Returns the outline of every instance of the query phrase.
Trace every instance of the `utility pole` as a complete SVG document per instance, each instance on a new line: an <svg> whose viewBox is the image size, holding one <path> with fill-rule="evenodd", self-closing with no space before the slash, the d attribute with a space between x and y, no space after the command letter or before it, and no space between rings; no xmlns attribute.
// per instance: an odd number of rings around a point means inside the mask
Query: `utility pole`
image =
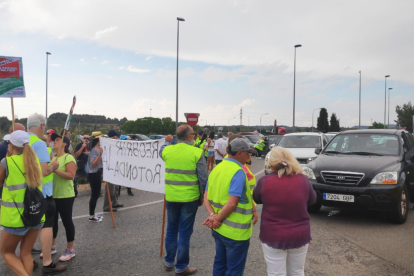
<svg viewBox="0 0 414 276"><path fill-rule="evenodd" d="M241 133L242 123L242 107L240 110L240 131Z"/></svg>

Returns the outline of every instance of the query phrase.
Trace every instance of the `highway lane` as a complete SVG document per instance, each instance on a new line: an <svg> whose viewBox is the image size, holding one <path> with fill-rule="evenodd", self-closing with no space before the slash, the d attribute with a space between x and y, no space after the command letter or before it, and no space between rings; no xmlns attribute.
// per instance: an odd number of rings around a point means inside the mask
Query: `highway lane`
<svg viewBox="0 0 414 276"><path fill-rule="evenodd" d="M135 190L135 197L128 197L124 189L119 201L125 205L124 210L115 213L116 229L112 228L110 215L105 213L103 223L90 223L87 218L89 197L81 197L75 200L74 214L76 231L76 239L75 243L76 257L68 263L69 269L64 275L173 275L175 274L163 271L163 259L159 257L163 199L163 195ZM312 234L313 240L309 248L306 267L307 275L411 275L414 270L410 261L413 257L413 236L414 211L405 225L396 225L388 223L381 215L357 211L347 211L331 208L322 208L321 213L311 216ZM198 275L211 275L215 251L213 239L210 230L201 225L207 214L204 208L200 208L196 218L190 249L191 259L190 265L198 267L199 271ZM245 275L266 275L266 268L260 242L258 238L260 226L258 223L254 228L246 266ZM54 256L55 262L65 249L65 238L63 225L59 223L60 228L57 240L58 254ZM252 171L260 178L263 174L263 160L253 159ZM0 264L0 275L12 275L1 259ZM97 212L102 210L103 197L98 200ZM37 270L34 275L40 275L40 270ZM35 255L35 260L39 261L39 257Z"/></svg>

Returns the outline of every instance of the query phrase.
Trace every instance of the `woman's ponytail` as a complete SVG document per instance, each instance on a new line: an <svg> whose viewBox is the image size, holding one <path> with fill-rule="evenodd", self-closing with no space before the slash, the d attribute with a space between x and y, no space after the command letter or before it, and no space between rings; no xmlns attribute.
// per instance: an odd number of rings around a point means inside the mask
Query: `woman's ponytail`
<svg viewBox="0 0 414 276"><path fill-rule="evenodd" d="M34 151L30 145L29 144L25 144L23 150L23 159L25 171L26 183L27 183L29 188L33 189L41 186L42 184L42 178L41 169L39 168L39 164L37 161L37 157Z"/></svg>

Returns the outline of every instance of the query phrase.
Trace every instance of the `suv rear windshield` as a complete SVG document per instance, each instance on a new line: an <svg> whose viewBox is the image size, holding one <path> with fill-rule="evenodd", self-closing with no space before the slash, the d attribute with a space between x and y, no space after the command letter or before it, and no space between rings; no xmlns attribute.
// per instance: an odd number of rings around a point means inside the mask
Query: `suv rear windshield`
<svg viewBox="0 0 414 276"><path fill-rule="evenodd" d="M261 140L259 139L261 138L255 135L246 135L248 136L244 136L252 142L250 143L257 143L257 141Z"/></svg>
<svg viewBox="0 0 414 276"><path fill-rule="evenodd" d="M319 136L301 135L294 135L290 136L284 136L277 145L286 148L322 148L321 139Z"/></svg>
<svg viewBox="0 0 414 276"><path fill-rule="evenodd" d="M400 144L398 136L394 135L378 134L340 134L335 137L329 144L325 150L324 153L350 154L365 155L378 155L395 156L399 155L400 151Z"/></svg>

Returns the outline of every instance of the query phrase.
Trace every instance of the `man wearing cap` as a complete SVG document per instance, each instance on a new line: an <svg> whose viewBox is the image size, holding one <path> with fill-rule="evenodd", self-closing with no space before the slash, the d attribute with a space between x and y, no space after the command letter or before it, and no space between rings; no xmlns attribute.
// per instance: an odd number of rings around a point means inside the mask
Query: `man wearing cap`
<svg viewBox="0 0 414 276"><path fill-rule="evenodd" d="M118 194L116 190L117 185L108 182L108 186L112 205L113 212L117 211L117 208L120 208L124 206L118 202ZM105 194L103 209L104 212L110 212L110 209L108 197L108 193L107 192L103 193ZM107 135L111 139L115 139L115 140L119 139L120 135L114 130L110 130Z"/></svg>
<svg viewBox="0 0 414 276"><path fill-rule="evenodd" d="M85 168L88 158L89 153L87 145L88 145L89 139L89 135L86 134L82 136L82 141L76 145L74 152L74 155L76 159L77 163L77 170L75 178L77 182L79 178L86 178L86 173Z"/></svg>
<svg viewBox="0 0 414 276"><path fill-rule="evenodd" d="M4 158L6 157L8 149L8 142L4 140L0 145L0 161ZM15 123L14 127L14 131L12 125L9 129L9 132L10 134L17 130L19 130L26 131L25 127L21 124L19 123ZM2 193L2 189L0 189L0 198L1 200Z"/></svg>
<svg viewBox="0 0 414 276"><path fill-rule="evenodd" d="M206 165L203 151L199 148L192 146L195 134L192 128L188 125L180 125L177 130L178 143L174 145L170 145L173 138L170 134L165 138L166 142L161 148L160 155L165 162L165 195L168 218L167 225L167 233L165 239L166 254L164 267L166 271L173 271L175 266L175 271L176 275L192 275L197 273L198 269L189 267L190 256L189 255L190 239L193 232L193 228L196 214L199 206L203 204L203 197L207 176Z"/></svg>
<svg viewBox="0 0 414 276"><path fill-rule="evenodd" d="M212 234L215 240L216 248L216 253L213 270L213 275L243 275L249 244L250 237L252 233L252 219L255 225L258 217L253 203L249 185L242 167L250 157L250 153L254 153L254 149L250 149L248 143L242 138L235 138L228 146L228 157L223 160L220 164L216 166L209 176L204 197L204 204L209 216L202 224L213 230Z"/></svg>
<svg viewBox="0 0 414 276"><path fill-rule="evenodd" d="M35 152L39 160L41 166L43 178L42 181L42 192L45 198L46 211L45 214L46 219L42 229L40 232L40 239L42 247L43 269L42 271L43 275L60 273L67 269L65 265L55 264L52 260L51 255L56 253L56 248L52 248L53 233L53 229L56 207L53 197L53 172L57 170L60 164L56 161L51 162L49 153L45 142L40 139L44 136L46 123L46 119L43 115L37 114L33 114L28 117L27 122L27 127L30 138L30 145ZM51 136L50 130L48 135Z"/></svg>

